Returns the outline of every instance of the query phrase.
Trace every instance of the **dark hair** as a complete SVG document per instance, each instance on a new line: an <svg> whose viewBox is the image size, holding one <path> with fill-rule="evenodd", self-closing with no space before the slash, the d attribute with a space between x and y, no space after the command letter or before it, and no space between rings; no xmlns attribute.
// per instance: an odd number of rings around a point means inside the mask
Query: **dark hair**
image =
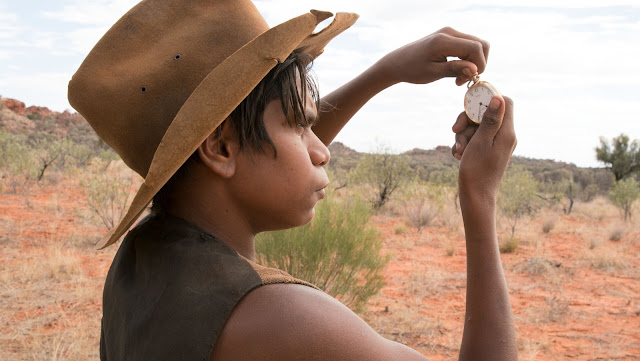
<svg viewBox="0 0 640 361"><path fill-rule="evenodd" d="M274 157L277 156L277 150L267 131L263 121L264 110L269 102L276 99L280 100L283 111L290 126L294 127L300 124L304 126L309 125L310 121L304 111L308 92L318 108L319 100L317 85L310 72L312 64L310 55L302 52L294 52L284 61L277 64L261 81L243 101L236 107L225 121L230 121L237 134L241 151L248 146L253 150L264 152L267 144L274 152ZM201 161L196 150L189 158L168 181L153 198L151 209L152 213L158 213L166 210L170 202L174 187L184 178L192 164ZM221 124L213 133L221 136ZM301 92L297 91L299 83Z"/></svg>

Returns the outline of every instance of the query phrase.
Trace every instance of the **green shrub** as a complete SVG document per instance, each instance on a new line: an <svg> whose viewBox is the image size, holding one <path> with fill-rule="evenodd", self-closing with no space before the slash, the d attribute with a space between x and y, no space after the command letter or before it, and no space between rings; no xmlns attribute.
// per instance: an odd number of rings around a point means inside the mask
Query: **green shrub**
<svg viewBox="0 0 640 361"><path fill-rule="evenodd" d="M609 197L613 204L620 209L622 215L625 221L630 220L632 215L632 207L634 203L640 196L640 187L638 182L632 178L627 178L617 182L612 188L609 194Z"/></svg>
<svg viewBox="0 0 640 361"><path fill-rule="evenodd" d="M310 282L347 305L357 312L362 310L369 298L377 293L384 284L382 272L388 261L388 257L381 254L381 241L375 229L368 223L372 212L365 202L351 199L342 201L329 198L318 203L314 220L305 226L281 231L263 233L256 238L257 261L263 265L282 269L297 278Z"/></svg>
<svg viewBox="0 0 640 361"><path fill-rule="evenodd" d="M26 142L26 138L23 136L0 131L0 171L8 184L9 188L12 193L18 193L18 189L21 188L28 193L28 188L38 176L38 159L36 155Z"/></svg>
<svg viewBox="0 0 640 361"><path fill-rule="evenodd" d="M536 192L538 188L538 183L532 175L531 172L520 167L509 167L500 186L500 191L498 199L498 205L511 224L511 238L513 238L518 221L523 217L536 211L539 206L537 201Z"/></svg>

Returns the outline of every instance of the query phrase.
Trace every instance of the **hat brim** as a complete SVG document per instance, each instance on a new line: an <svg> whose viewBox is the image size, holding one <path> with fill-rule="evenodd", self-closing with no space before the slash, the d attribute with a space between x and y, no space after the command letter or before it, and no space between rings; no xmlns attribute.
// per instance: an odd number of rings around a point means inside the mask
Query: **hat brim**
<svg viewBox="0 0 640 361"><path fill-rule="evenodd" d="M332 23L318 33L313 33L317 24L331 16L331 13L313 10L311 12L292 19L268 30L238 50L213 69L197 87L178 112L163 137L155 153L144 182L139 189L125 215L117 226L109 231L96 245L97 249L102 249L116 242L133 224L140 216L155 195L207 137L216 129L268 73L279 62L283 62L295 49L300 49L314 58L320 55L328 42L355 23L359 15L351 13L337 13Z"/></svg>

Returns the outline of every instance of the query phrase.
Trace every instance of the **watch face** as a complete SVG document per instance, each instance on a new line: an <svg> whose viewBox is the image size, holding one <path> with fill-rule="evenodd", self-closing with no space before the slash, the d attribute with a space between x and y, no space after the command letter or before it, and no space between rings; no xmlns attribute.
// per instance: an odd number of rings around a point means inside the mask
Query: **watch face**
<svg viewBox="0 0 640 361"><path fill-rule="evenodd" d="M469 88L465 96L465 110L470 120L476 123L480 123L485 112L493 96L497 95L486 82L481 82Z"/></svg>

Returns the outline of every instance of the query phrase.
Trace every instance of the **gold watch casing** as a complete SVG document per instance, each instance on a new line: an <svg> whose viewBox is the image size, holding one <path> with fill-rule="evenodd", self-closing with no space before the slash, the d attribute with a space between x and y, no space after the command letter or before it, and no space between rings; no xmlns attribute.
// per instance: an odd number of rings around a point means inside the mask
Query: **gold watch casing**
<svg viewBox="0 0 640 361"><path fill-rule="evenodd" d="M476 81L471 85L469 86L464 98L464 109L470 121L476 124L480 124L485 111L488 106L490 101L493 96L500 95L500 92L491 84L485 81Z"/></svg>

